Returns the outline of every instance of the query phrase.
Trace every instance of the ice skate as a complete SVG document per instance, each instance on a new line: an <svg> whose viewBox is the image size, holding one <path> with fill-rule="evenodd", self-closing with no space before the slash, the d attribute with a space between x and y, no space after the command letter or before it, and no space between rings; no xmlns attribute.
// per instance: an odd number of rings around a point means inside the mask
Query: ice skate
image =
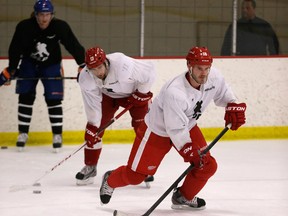
<svg viewBox="0 0 288 216"><path fill-rule="evenodd" d="M26 143L28 139L28 134L26 133L19 133L16 144L17 147L19 152L22 152L24 149Z"/></svg>
<svg viewBox="0 0 288 216"><path fill-rule="evenodd" d="M177 189L174 189L172 199L172 204L171 208L177 210L200 210L205 209L206 202L204 201L206 200L196 197L195 196L192 200L188 200L184 197L182 195L179 190L179 188L175 188Z"/></svg>
<svg viewBox="0 0 288 216"><path fill-rule="evenodd" d="M114 190L114 188L111 188L108 184L107 180L112 171L107 171L104 175L102 181L102 183L100 189L100 196L101 204L105 204L109 203L110 200Z"/></svg>
<svg viewBox="0 0 288 216"><path fill-rule="evenodd" d="M58 153L60 150L62 146L62 134L53 134L53 151L54 153Z"/></svg>
<svg viewBox="0 0 288 216"><path fill-rule="evenodd" d="M145 184L147 188L150 188L151 187L150 183L154 181L154 176L148 175L144 181Z"/></svg>
<svg viewBox="0 0 288 216"><path fill-rule="evenodd" d="M77 180L76 179L76 184L82 186L82 185L86 185L93 184L94 182L94 178L97 174L97 170L96 165L94 166L89 166L87 165L83 167L81 171L77 173L75 177Z"/></svg>

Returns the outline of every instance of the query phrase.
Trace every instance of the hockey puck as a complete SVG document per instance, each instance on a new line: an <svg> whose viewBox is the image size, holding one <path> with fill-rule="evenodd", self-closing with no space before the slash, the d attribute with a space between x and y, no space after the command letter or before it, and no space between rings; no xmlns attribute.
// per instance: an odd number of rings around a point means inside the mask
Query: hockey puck
<svg viewBox="0 0 288 216"><path fill-rule="evenodd" d="M36 183L35 183L32 185L37 187L42 185L38 182Z"/></svg>
<svg viewBox="0 0 288 216"><path fill-rule="evenodd" d="M8 149L8 147L6 146L1 146L1 149Z"/></svg>
<svg viewBox="0 0 288 216"><path fill-rule="evenodd" d="M33 193L36 194L41 194L41 190L33 190Z"/></svg>

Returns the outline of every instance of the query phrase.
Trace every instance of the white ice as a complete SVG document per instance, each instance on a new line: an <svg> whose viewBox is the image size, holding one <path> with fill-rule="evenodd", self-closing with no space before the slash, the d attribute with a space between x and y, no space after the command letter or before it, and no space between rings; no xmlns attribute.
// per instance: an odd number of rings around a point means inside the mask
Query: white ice
<svg viewBox="0 0 288 216"><path fill-rule="evenodd" d="M173 149L168 153L155 176L155 180L151 185L150 189L145 188L144 183L136 186L130 186L116 189L109 204L101 207L99 199L99 187L103 173L126 163L131 146L127 144L115 144L111 145L104 145L98 168L98 174L93 185L85 186L75 186L75 174L83 167L83 150L82 150L51 171L52 168L77 149L81 145L65 146L59 154L52 153L51 146L31 147L27 146L24 152L17 152L16 148L0 149L0 216L81 216L112 216L115 209L135 215L143 215L169 187L188 166ZM204 188L198 195L206 200L206 209L201 211L178 211L170 209L171 201L171 193L163 201L151 214L157 216L237 216L288 216L288 140L248 140L246 141L219 141L213 148L211 152L218 162L218 169L216 173L208 182ZM32 187L33 182L44 175L38 187ZM9 191L15 186L24 186L23 190L13 192ZM32 190L41 190L42 194L34 194Z"/></svg>

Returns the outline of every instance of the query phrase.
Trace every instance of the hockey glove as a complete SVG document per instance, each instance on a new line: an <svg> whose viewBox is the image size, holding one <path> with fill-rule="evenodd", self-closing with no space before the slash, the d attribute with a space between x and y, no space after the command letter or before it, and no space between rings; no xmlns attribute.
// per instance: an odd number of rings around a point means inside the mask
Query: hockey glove
<svg viewBox="0 0 288 216"><path fill-rule="evenodd" d="M153 96L153 93L152 92L148 92L147 94L142 93L138 91L134 91L128 99L128 102L131 104L133 104L133 106L137 107L146 105Z"/></svg>
<svg viewBox="0 0 288 216"><path fill-rule="evenodd" d="M0 86L4 85L2 84L6 85L10 85L11 84L10 80L11 82L12 71L11 71L7 68L3 68L5 69L1 72L0 77Z"/></svg>
<svg viewBox="0 0 288 216"><path fill-rule="evenodd" d="M245 119L246 104L244 103L237 104L235 103L228 103L226 109L225 115L224 118L225 122L225 126L227 126L230 122L232 125L230 129L233 130L237 130L241 125L245 124Z"/></svg>
<svg viewBox="0 0 288 216"><path fill-rule="evenodd" d="M186 143L183 147L179 152L180 154L183 158L185 162L189 162L194 165L195 168L201 168L206 163L207 159L206 155L201 155L201 151L198 149L193 149L192 147L192 143Z"/></svg>
<svg viewBox="0 0 288 216"><path fill-rule="evenodd" d="M84 63L78 66L78 72L79 74L82 70L82 69L87 65Z"/></svg>
<svg viewBox="0 0 288 216"><path fill-rule="evenodd" d="M86 126L85 133L85 138L84 136L86 143L86 145L91 148L93 148L93 147L96 143L101 141L101 138L97 136L96 135L98 131L98 127L97 127L93 125L88 122Z"/></svg>

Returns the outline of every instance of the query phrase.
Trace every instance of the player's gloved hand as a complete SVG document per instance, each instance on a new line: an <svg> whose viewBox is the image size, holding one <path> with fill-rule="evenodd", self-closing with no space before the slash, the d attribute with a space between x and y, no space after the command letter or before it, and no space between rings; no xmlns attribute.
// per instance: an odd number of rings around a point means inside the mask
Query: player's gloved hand
<svg viewBox="0 0 288 216"><path fill-rule="evenodd" d="M13 76L14 72L8 69L8 67L4 68L0 75L0 86L4 85L2 84L6 85L10 85L11 83L11 77Z"/></svg>
<svg viewBox="0 0 288 216"><path fill-rule="evenodd" d="M228 103L226 107L226 110L224 118L225 122L225 126L227 126L230 122L232 125L230 129L233 130L237 130L241 125L245 124L245 119L246 104L244 103L236 104L238 103Z"/></svg>
<svg viewBox="0 0 288 216"><path fill-rule="evenodd" d="M192 143L186 143L179 152L182 157L183 157L185 162L189 162L194 165L195 168L199 168L203 167L203 166L207 161L207 156L205 155L201 155L201 151L198 149L193 149L192 147Z"/></svg>
<svg viewBox="0 0 288 216"><path fill-rule="evenodd" d="M81 72L86 65L84 62L83 64L79 65L78 69L77 78L76 79L78 83L79 81L79 77Z"/></svg>
<svg viewBox="0 0 288 216"><path fill-rule="evenodd" d="M93 148L93 147L96 143L101 141L101 138L97 136L96 135L98 131L98 127L97 127L93 125L88 122L86 126L85 132L85 136L84 138L86 142L86 145L91 148Z"/></svg>
<svg viewBox="0 0 288 216"><path fill-rule="evenodd" d="M79 74L86 65L84 62L83 64L79 65L78 70L78 72Z"/></svg>
<svg viewBox="0 0 288 216"><path fill-rule="evenodd" d="M134 104L132 105L136 107L138 106L142 106L146 105L153 96L153 93L149 91L147 94L142 93L138 91L134 91L128 99L128 101L130 104Z"/></svg>

